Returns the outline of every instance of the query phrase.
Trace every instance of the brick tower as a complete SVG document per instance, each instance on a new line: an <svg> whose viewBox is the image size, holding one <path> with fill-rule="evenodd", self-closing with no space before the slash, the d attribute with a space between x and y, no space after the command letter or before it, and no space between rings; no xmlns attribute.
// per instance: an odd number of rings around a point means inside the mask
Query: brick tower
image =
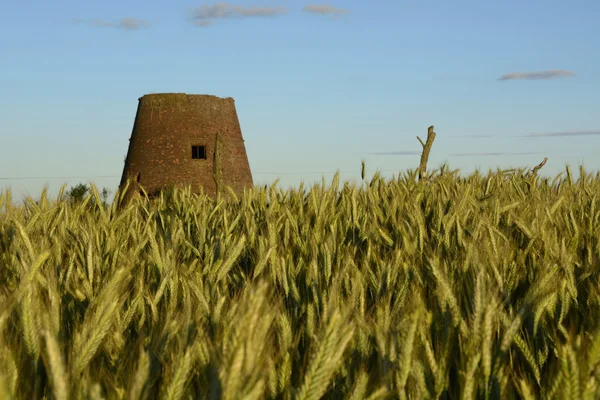
<svg viewBox="0 0 600 400"><path fill-rule="evenodd" d="M243 138L233 98L221 98L209 95L193 95L174 93L170 94L148 94L140 98L120 185L122 189L130 179L129 191L125 196L128 200L140 184L151 195L155 195L162 189L170 186L183 187L191 185L194 192L198 192L202 186L205 193L212 197L216 195L218 186L230 186L238 194L242 194L244 187L253 187L253 182Z"/></svg>

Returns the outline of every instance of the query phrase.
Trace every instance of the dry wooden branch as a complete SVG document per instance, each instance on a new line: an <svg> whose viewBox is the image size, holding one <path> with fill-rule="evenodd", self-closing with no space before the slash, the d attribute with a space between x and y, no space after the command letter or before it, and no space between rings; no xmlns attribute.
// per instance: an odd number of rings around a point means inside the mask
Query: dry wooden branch
<svg viewBox="0 0 600 400"><path fill-rule="evenodd" d="M427 165L429 154L435 138L436 134L434 131L434 126L430 126L428 129L427 139L425 144L417 135L417 138L423 147L423 151L421 157L419 168L419 181L423 180L426 181L428 180L427 173Z"/></svg>
<svg viewBox="0 0 600 400"><path fill-rule="evenodd" d="M545 165L548 159L546 156L543 161L532 169L530 172L534 177L540 169Z"/></svg>

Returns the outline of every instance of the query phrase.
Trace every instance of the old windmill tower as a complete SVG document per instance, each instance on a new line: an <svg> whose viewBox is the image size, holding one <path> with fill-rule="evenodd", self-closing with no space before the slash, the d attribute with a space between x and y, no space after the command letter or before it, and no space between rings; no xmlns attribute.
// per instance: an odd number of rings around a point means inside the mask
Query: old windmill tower
<svg viewBox="0 0 600 400"><path fill-rule="evenodd" d="M141 185L149 195L156 195L162 188L191 186L193 191L197 192L202 188L207 195L214 197L223 186L229 186L238 194L242 194L244 187L253 187L253 182L243 138L233 98L221 98L209 95L194 95L175 93L167 94L148 94L140 98L120 185L122 189L129 179L130 185L126 196L127 200Z"/></svg>

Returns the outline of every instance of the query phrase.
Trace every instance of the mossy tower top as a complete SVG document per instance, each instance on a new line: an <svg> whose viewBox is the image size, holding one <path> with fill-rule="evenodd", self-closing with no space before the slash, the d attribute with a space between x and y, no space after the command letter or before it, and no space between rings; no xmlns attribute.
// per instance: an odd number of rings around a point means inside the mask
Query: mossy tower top
<svg viewBox="0 0 600 400"><path fill-rule="evenodd" d="M184 187L191 186L194 192L199 192L201 187L211 198L216 195L217 189L216 172L222 185L230 186L237 194L243 193L244 187L253 187L253 182L243 138L233 98L221 98L210 95L194 95L179 93L146 94L140 98L121 180L121 188L130 179L130 189L125 197L130 197L140 184L152 196L165 187Z"/></svg>

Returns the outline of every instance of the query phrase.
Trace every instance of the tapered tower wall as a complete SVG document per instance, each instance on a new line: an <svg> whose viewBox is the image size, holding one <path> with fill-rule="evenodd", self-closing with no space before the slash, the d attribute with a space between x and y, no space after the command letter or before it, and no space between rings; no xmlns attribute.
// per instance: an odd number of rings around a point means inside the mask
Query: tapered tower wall
<svg viewBox="0 0 600 400"><path fill-rule="evenodd" d="M191 184L193 192L198 192L202 186L205 193L212 197L216 196L216 184L214 178L214 159L218 132L222 143L219 152L222 184L229 186L238 194L242 194L244 188L254 186L243 138L233 98L221 98L209 95L172 94L149 94L140 98L121 180L122 188L129 178L132 183L126 197L130 197L140 184L151 196L168 186L185 187Z"/></svg>

